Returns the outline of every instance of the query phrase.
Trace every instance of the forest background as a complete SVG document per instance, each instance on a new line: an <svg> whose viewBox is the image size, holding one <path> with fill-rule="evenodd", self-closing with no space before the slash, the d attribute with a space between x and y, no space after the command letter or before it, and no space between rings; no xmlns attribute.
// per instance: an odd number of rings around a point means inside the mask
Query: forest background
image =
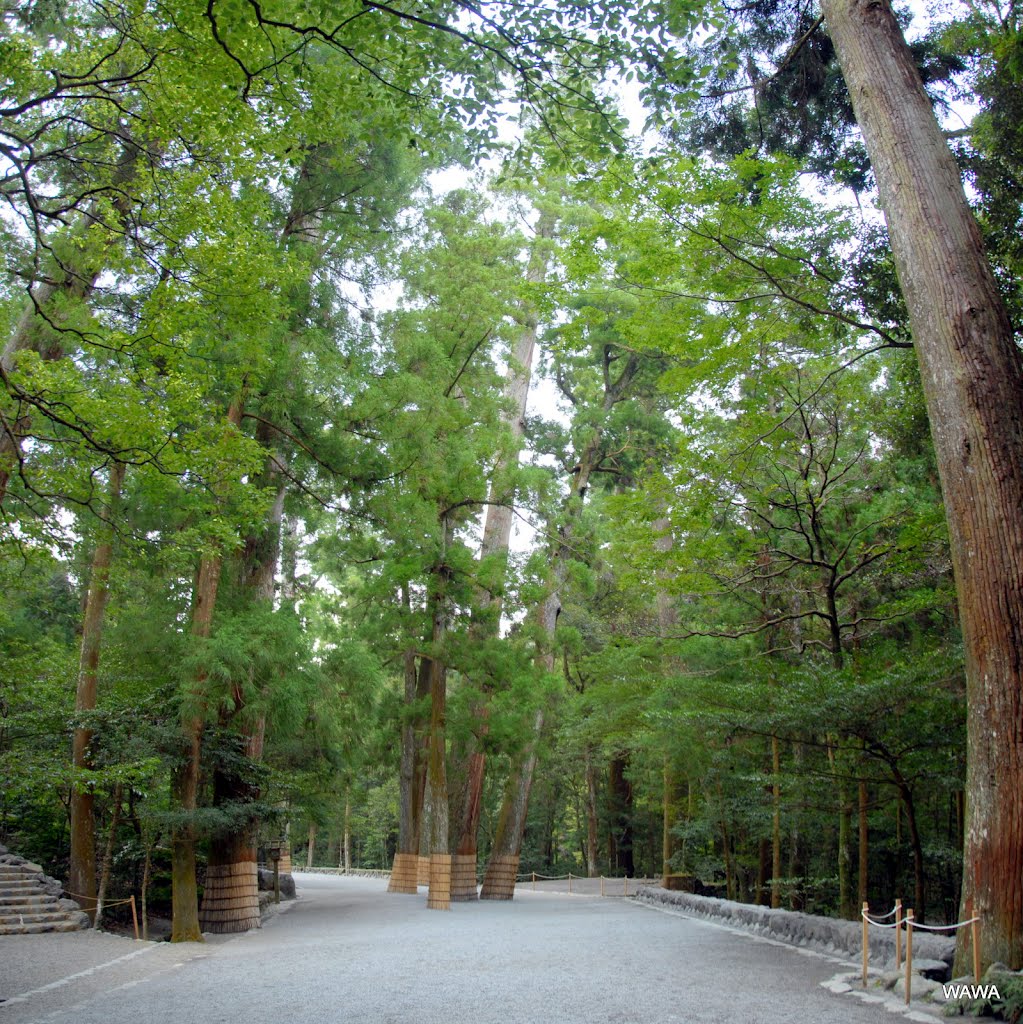
<svg viewBox="0 0 1023 1024"><path fill-rule="evenodd" d="M1015 5L973 2L935 14L904 55L920 74L935 144L919 145L907 126L886 133L911 151L951 147L969 187L969 232L991 287L955 323L994 309L973 367L935 372L922 252L940 248L901 216L841 28L841 11L796 3L533 6L476 4L108 3L43 1L7 5L2 22L3 353L1 375L0 838L62 877L93 914L97 900L136 890L174 917L175 939L254 924L256 850L288 834L297 859L373 868L431 855L431 905L484 877L483 895L502 899L517 871L663 875L734 898L849 917L903 895L923 920L955 921L968 898L985 912L985 958L1023 967L1018 655L1020 552L1020 497L991 498L1020 467L1021 37ZM633 139L614 99L624 82L642 95L648 132ZM963 388L992 419L962 440L951 403ZM435 196L432 174L463 166L471 185ZM559 395L559 412L531 406L537 377ZM877 4L895 46L910 15ZM957 103L975 111L968 126L937 127ZM528 524L529 550L508 551L513 521ZM939 200L920 219L955 236ZM983 448L1004 460L987 476L970 463ZM964 278L946 262L934 279Z"/></svg>

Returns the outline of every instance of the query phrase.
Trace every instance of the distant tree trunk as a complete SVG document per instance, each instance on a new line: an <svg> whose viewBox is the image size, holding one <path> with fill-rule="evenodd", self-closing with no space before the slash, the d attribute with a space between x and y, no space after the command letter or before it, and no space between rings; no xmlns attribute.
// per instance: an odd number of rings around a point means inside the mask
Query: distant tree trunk
<svg viewBox="0 0 1023 1024"><path fill-rule="evenodd" d="M110 825L102 865L93 923L93 927L97 930L101 927L104 903L112 869L113 850L121 815L123 787L121 783L116 783L113 792L113 805Z"/></svg>
<svg viewBox="0 0 1023 1024"><path fill-rule="evenodd" d="M861 777L858 781L858 878L857 899L859 907L868 900L869 867L868 863L869 845L869 794L866 780Z"/></svg>
<svg viewBox="0 0 1023 1024"><path fill-rule="evenodd" d="M343 825L342 860L343 871L348 874L352 869L351 844L351 807L350 790L346 787L345 798Z"/></svg>
<svg viewBox="0 0 1023 1024"><path fill-rule="evenodd" d="M308 834L308 841L306 861L306 868L310 870L314 865L315 846L317 829L316 823L311 821L309 825Z"/></svg>
<svg viewBox="0 0 1023 1024"><path fill-rule="evenodd" d="M587 867L589 877L597 877L599 872L598 823L598 807L597 772L594 763L594 752L591 746L587 745L585 755L586 797L586 812L587 828L586 849Z"/></svg>
<svg viewBox="0 0 1023 1024"><path fill-rule="evenodd" d="M981 964L999 961L1014 969L1023 968L1023 821L1019 798L1023 786L1023 548L1023 370L1008 316L985 256L983 241L964 194L959 171L943 137L890 4L876 0L823 0L822 7L872 164L917 352L945 502L965 652L967 687L967 814L962 914L969 904L980 918ZM959 932L955 973L966 974L969 928Z"/></svg>
<svg viewBox="0 0 1023 1024"><path fill-rule="evenodd" d="M665 756L663 763L662 776L662 885L666 888L670 887L670 877L672 873L671 860L674 854L674 842L673 829L675 821L675 803L677 798L675 778L669 758Z"/></svg>
<svg viewBox="0 0 1023 1024"><path fill-rule="evenodd" d="M760 906L769 906L771 897L769 881L771 866L771 840L764 836L758 843L758 867L756 901Z"/></svg>
<svg viewBox="0 0 1023 1024"><path fill-rule="evenodd" d="M115 526L125 468L122 463L114 462L110 467L105 521L98 529L83 623L79 671L76 692L76 714L94 711L97 702L98 674L105 612L109 591L109 573L112 560ZM73 735L73 764L77 777L70 794L70 841L69 888L85 912L94 920L96 907L96 851L93 789L84 776L91 770L90 748L93 734L89 726L77 725Z"/></svg>
<svg viewBox="0 0 1023 1024"><path fill-rule="evenodd" d="M609 791L612 828L614 833L617 858L616 868L628 877L635 876L634 847L634 835L632 818L633 810L633 788L625 773L628 766L628 754L617 754L611 760L609 767Z"/></svg>
<svg viewBox="0 0 1023 1024"><path fill-rule="evenodd" d="M801 822L798 817L790 831L788 873L791 883L789 895L789 909L795 911L803 911L805 907L805 898L804 879L806 868L805 854L801 829ZM804 758L804 751L802 743L796 742L792 746L794 770L796 774L801 771Z"/></svg>
<svg viewBox="0 0 1023 1024"><path fill-rule="evenodd" d="M914 907L916 920L922 922L926 921L926 880L922 841L917 820L914 797L911 788L904 781L899 783L899 788L910 834L914 866Z"/></svg>
<svg viewBox="0 0 1023 1024"><path fill-rule="evenodd" d="M772 873L770 906L775 909L781 908L782 853L781 832L780 743L778 735L771 735L773 781L772 786Z"/></svg>
<svg viewBox="0 0 1023 1024"><path fill-rule="evenodd" d="M511 899L513 895L539 741L544 722L544 715L542 708L536 712L533 731L510 775L506 786L493 847L480 894L480 899ZM551 673L554 667L553 639L561 607L560 595L567 577L567 562L575 518L579 514L599 452L603 427L599 426L592 430L579 455L579 462L573 469L565 506L566 518L552 551L547 595L537 608L540 644L535 664L540 671ZM624 398L640 364L636 353L630 353L616 379L611 382L611 369L618 357L609 349L605 349L603 413L609 413L617 402Z"/></svg>
<svg viewBox="0 0 1023 1024"><path fill-rule="evenodd" d="M720 783L718 789L722 811L720 823L722 842L722 850L725 867L726 881L726 895L729 900L736 900L736 882L732 844L732 840L726 817L723 810L724 806Z"/></svg>
<svg viewBox="0 0 1023 1024"><path fill-rule="evenodd" d="M151 875L152 857L153 850L159 840L158 834L153 837L152 842L146 842L142 881L141 882L141 937L144 941L149 939L148 922L148 893Z"/></svg>

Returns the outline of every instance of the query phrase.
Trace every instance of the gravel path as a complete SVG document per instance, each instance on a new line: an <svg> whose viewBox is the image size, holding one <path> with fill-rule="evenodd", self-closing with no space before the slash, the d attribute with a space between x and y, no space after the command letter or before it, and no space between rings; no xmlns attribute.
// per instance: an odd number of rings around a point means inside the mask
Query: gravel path
<svg viewBox="0 0 1023 1024"><path fill-rule="evenodd" d="M822 986L848 965L624 901L522 892L510 903L458 904L450 913L425 910L425 896L387 895L384 880L298 875L300 899L258 931L196 945L145 944L99 936L72 937L113 942L114 963L82 968L83 958L63 960L75 948L58 935L34 943L34 971L24 962L28 947L14 945L20 939L0 940L0 990L9 1001L0 1004L0 1024L136 1024L174 1019L175 1024L628 1024L732 1024L880 1024L894 1019L884 1007L834 993ZM45 941L53 951L46 967L55 980L76 976L38 992Z"/></svg>

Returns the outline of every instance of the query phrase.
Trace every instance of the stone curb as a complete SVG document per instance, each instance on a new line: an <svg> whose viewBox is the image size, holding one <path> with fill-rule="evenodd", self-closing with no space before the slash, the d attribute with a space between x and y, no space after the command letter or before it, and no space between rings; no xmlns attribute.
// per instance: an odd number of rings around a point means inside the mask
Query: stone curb
<svg viewBox="0 0 1023 1024"><path fill-rule="evenodd" d="M672 908L688 915L737 927L755 934L829 955L845 957L858 962L862 954L862 928L860 922L849 921L695 895L683 892L669 891L657 886L644 886L638 890L636 898L639 902ZM914 932L914 958L941 960L951 965L955 948L955 939ZM895 961L894 929L870 928L870 962L878 967Z"/></svg>

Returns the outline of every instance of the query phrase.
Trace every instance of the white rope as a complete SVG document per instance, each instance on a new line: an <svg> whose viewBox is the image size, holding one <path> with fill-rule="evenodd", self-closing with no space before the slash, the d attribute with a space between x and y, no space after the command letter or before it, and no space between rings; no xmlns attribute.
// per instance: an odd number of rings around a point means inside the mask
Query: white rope
<svg viewBox="0 0 1023 1024"><path fill-rule="evenodd" d="M956 930L970 924L981 921L980 917L975 917L968 920L945 926L932 926L919 923L915 921L913 923L913 929L916 930L920 929L924 930L938 932L936 931Z"/></svg>
<svg viewBox="0 0 1023 1024"><path fill-rule="evenodd" d="M980 917L975 917L968 920L945 926L932 926L912 921L913 930L925 930L934 932L945 931L953 931L979 921ZM885 924L868 916L865 912L861 912L861 918L876 927L890 929L909 925L909 921L906 917L899 923ZM883 915L886 917L891 915Z"/></svg>
<svg viewBox="0 0 1023 1024"><path fill-rule="evenodd" d="M892 917L897 913L900 908L897 906L885 914L878 915L878 920L883 920Z"/></svg>
<svg viewBox="0 0 1023 1024"><path fill-rule="evenodd" d="M861 914L862 918L868 922L868 924L881 928L889 929L893 929L899 926L895 923L886 924L879 921L875 921L865 914Z"/></svg>

